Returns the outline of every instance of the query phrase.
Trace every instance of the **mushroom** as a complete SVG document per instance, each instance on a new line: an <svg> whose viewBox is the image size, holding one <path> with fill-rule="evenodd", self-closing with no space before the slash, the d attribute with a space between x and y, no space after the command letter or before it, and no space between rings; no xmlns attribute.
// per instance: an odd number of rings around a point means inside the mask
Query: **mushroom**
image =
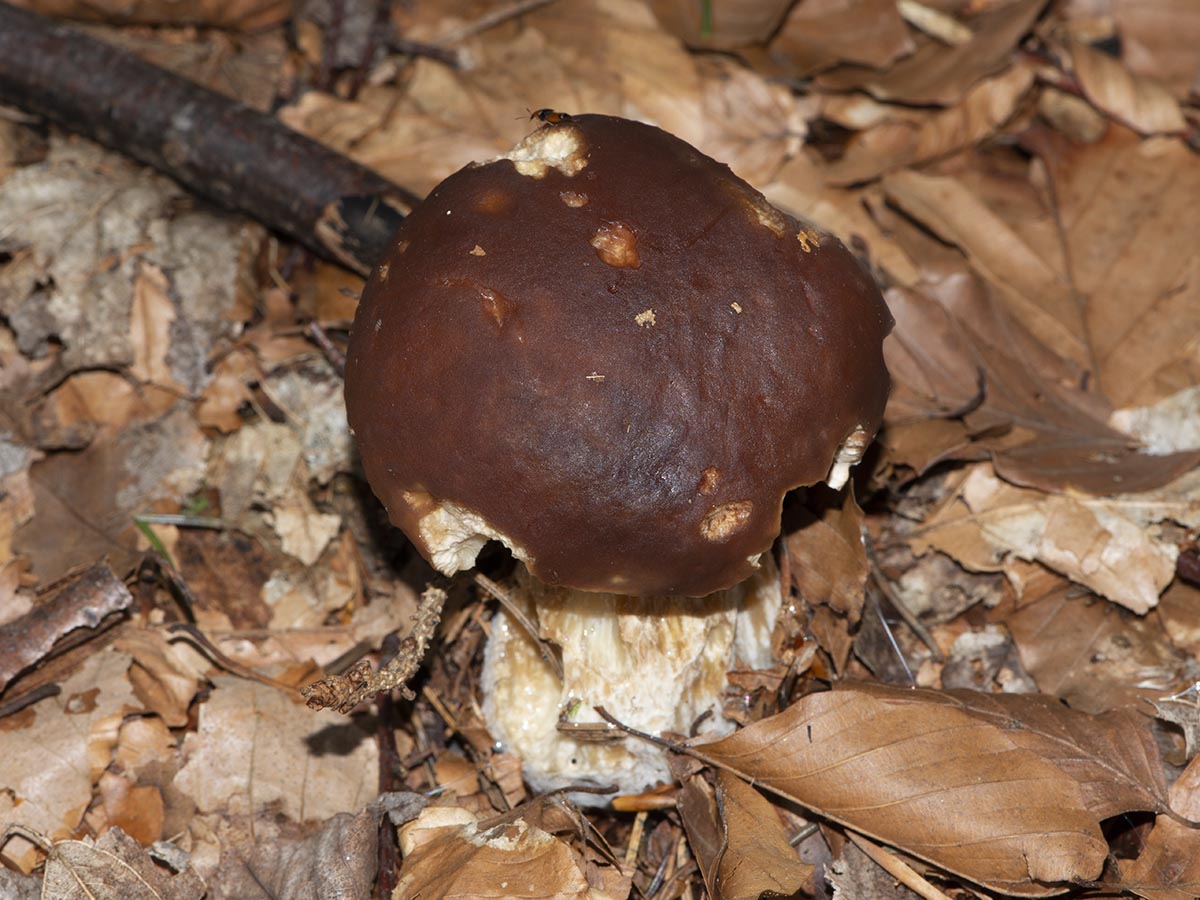
<svg viewBox="0 0 1200 900"><path fill-rule="evenodd" d="M598 705L635 728L686 732L708 712L707 728L725 727L718 713L727 670L735 662L762 666L780 593L768 552L779 531L783 497L790 489L824 480L839 487L879 426L889 386L881 349L892 320L876 285L840 241L779 211L723 165L659 128L615 117L557 115L496 161L469 165L443 181L406 220L366 286L352 332L345 375L348 414L368 480L393 521L436 568L447 575L471 567L486 541L500 540L523 565L512 594L544 639L561 646L563 678L547 664L523 628L505 611L494 620L483 672L483 708L494 738L523 758L526 778L537 789L588 783L636 792L669 777L662 754L626 740L595 743Z"/></svg>

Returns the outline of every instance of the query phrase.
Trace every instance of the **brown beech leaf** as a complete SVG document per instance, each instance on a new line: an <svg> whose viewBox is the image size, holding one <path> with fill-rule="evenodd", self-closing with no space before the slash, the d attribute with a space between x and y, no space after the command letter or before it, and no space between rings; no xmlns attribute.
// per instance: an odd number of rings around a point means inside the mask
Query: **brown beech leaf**
<svg viewBox="0 0 1200 900"><path fill-rule="evenodd" d="M1200 161L1178 140L1163 137L1143 140L1123 128L1111 125L1103 141L1090 145L1075 145L1047 129L1030 130L1025 141L1044 164L1052 182L1055 209L1006 209L962 178L905 171L885 177L884 186L891 200L947 241L960 247L1011 317L1050 351L1076 365L1081 376L1098 379L1103 397L1115 407L1151 404L1195 382L1191 340L1200 327L1200 263L1191 248L1200 229L1200 206L1190 201L1200 190ZM1030 227L1050 214L1055 225L1053 232ZM966 323L979 327L974 315ZM1049 253L1039 243L1053 245Z"/></svg>
<svg viewBox="0 0 1200 900"><path fill-rule="evenodd" d="M896 324L884 343L885 360L893 382L884 418L889 427L930 418L951 418L961 416L979 405L984 395L984 375L979 361L975 359L968 340L949 312L925 293L894 287L887 292L887 302Z"/></svg>
<svg viewBox="0 0 1200 900"><path fill-rule="evenodd" d="M842 157L824 170L825 177L832 184L844 185L869 180L891 170L937 158L980 142L991 135L1010 118L1033 82L1033 71L1024 65L1015 65L1002 74L982 82L971 89L960 102L944 110L926 114L914 122L910 110L898 121L885 121L855 136Z"/></svg>
<svg viewBox="0 0 1200 900"><path fill-rule="evenodd" d="M1033 676L1042 692L1064 699L1075 709L1097 713L1119 706L1140 705L1167 692L1187 677L1190 660L1171 646L1151 617L1136 617L1043 569L1026 584L1020 607L1005 620L1015 640L1023 667Z"/></svg>
<svg viewBox="0 0 1200 900"><path fill-rule="evenodd" d="M838 63L855 63L879 69L913 50L914 44L893 0L806 0L795 4L769 48L772 59L782 59L794 75L803 76Z"/></svg>
<svg viewBox="0 0 1200 900"><path fill-rule="evenodd" d="M864 600L864 588L868 575L867 559L861 535L864 519L862 511L849 491L839 497L832 492L813 489L809 495L816 509L799 509L797 527L786 539L793 584L810 606L827 605L852 623L857 622Z"/></svg>
<svg viewBox="0 0 1200 900"><path fill-rule="evenodd" d="M1194 473L1159 491L1100 498L1069 494L1046 495L1037 491L1017 487L996 477L986 464L971 469L947 500L909 538L918 556L932 546L951 556L973 571L1004 571L1014 558L1041 563L1140 615L1157 605L1159 595L1174 578L1178 548L1155 533L1151 526L1171 517L1184 522L1200 521L1200 478Z"/></svg>
<svg viewBox="0 0 1200 900"><path fill-rule="evenodd" d="M714 900L758 900L761 896L792 897L810 891L814 873L813 866L801 862L790 843L783 824L771 803L749 785L727 772L717 770L715 791L702 776L694 776L685 783L678 800L681 816L710 897Z"/></svg>
<svg viewBox="0 0 1200 900"><path fill-rule="evenodd" d="M807 696L778 715L755 723L729 737L695 748L700 757L864 834L991 889L1029 897L1054 892L1047 884L1098 877L1108 851L1095 816L1089 811L1079 784L1058 766L1026 748L1010 734L960 708L899 689L851 687Z"/></svg>
<svg viewBox="0 0 1200 900"><path fill-rule="evenodd" d="M1152 80L1135 75L1114 57L1076 41L1069 49L1075 74L1086 97L1101 110L1141 134L1179 133L1187 129L1187 123L1176 100L1164 86Z"/></svg>
<svg viewBox="0 0 1200 900"><path fill-rule="evenodd" d="M444 807L426 809L400 833L404 859L393 898L397 900L440 900L444 898L471 900L517 895L528 900L602 899L588 884L579 860L567 843L519 818L488 827L466 810Z"/></svg>
<svg viewBox="0 0 1200 900"><path fill-rule="evenodd" d="M994 724L1017 743L1061 769L1079 783L1086 807L1100 820L1135 810L1165 811L1169 807L1162 765L1148 717L1128 707L1094 715L1070 709L1054 698L1036 694L995 694L960 690L947 692L915 691L912 698L956 705L974 717Z"/></svg>
<svg viewBox="0 0 1200 900"><path fill-rule="evenodd" d="M1159 816L1137 860L1120 862L1121 878L1118 886L1148 900L1193 900L1200 895L1200 830L1188 826L1166 816Z"/></svg>
<svg viewBox="0 0 1200 900"><path fill-rule="evenodd" d="M1200 84L1200 58L1195 51L1200 42L1200 7L1192 0L1114 0L1112 12L1121 41L1122 59L1131 71L1157 80L1168 85L1176 96L1183 98Z"/></svg>
<svg viewBox="0 0 1200 900"><path fill-rule="evenodd" d="M1200 332L1200 256L1193 252L1200 227L1200 159L1179 140L1163 137L1142 140L1123 128L1111 126L1104 140L1092 145L1075 145L1047 130L1031 132L1029 144L1047 167L1053 185L1072 287L1083 304L1090 366L1107 398L1117 407L1150 404L1195 382L1194 336Z"/></svg>
<svg viewBox="0 0 1200 900"><path fill-rule="evenodd" d="M820 86L837 91L862 89L879 98L914 104L956 104L974 84L1010 64L1013 50L1031 27L1046 4L1046 0L1018 0L979 14L966 23L973 33L971 40L956 46L948 46L923 35L916 51L881 71L863 66L843 66L828 72L818 78Z"/></svg>

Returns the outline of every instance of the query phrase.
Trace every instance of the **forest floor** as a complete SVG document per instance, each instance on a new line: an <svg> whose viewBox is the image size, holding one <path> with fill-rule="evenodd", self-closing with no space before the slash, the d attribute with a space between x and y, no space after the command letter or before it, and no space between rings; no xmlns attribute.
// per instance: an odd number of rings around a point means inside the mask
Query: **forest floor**
<svg viewBox="0 0 1200 900"><path fill-rule="evenodd" d="M494 601L467 576L440 578L413 552L366 488L346 423L340 367L362 280L117 154L7 107L0 114L0 897L564 897L744 900L772 894L842 899L1120 894L1174 900L1200 895L1200 549L1200 5L1184 0L800 0L779 25L765 2L713 3L709 26L689 18L703 4L602 0L518 3L339 0L25 0L44 15L88 20L79 27L283 121L421 195L469 161L495 158L535 127L530 110L609 113L657 124L725 163L781 208L841 237L879 281L897 323L885 349L893 385L884 425L849 494L815 489L792 497L776 553L789 603L773 635L774 667L730 673L729 716L740 725L736 746L713 745L679 767L679 783L599 810L527 791L518 757L494 746L479 712L478 669ZM403 638L428 583L448 590L448 607L411 701L384 698L349 715L308 711L297 689ZM741 36L720 17L730 9L766 23ZM813 750L810 727L833 720L848 724ZM507 557L489 552L485 569L502 578Z"/></svg>

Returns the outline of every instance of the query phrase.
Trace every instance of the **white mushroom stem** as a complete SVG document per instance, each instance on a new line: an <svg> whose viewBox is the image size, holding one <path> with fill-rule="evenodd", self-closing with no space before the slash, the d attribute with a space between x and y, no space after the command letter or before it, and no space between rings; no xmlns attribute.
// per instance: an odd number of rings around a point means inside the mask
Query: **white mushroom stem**
<svg viewBox="0 0 1200 900"><path fill-rule="evenodd" d="M577 785L613 785L619 793L635 793L671 780L663 749L639 739L620 736L593 711L600 705L622 723L650 733L674 732L686 735L704 715L701 732L726 732L733 728L721 714L727 672L734 667L767 667L770 663L770 634L781 600L778 572L768 556L755 575L740 585L700 598L672 597L646 598L578 591L544 585L522 568L511 594L544 639L562 648L562 680L540 654L537 643L511 615L501 609L492 621L492 635L486 650L482 677L483 711L493 735L505 749L523 757L525 779L538 791ZM575 800L592 805L608 802L605 795L576 794Z"/></svg>

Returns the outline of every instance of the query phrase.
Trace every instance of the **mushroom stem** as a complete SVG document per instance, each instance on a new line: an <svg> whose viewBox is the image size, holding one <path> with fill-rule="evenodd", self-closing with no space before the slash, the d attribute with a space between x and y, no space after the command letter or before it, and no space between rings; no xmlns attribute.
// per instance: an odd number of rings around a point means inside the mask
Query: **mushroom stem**
<svg viewBox="0 0 1200 900"><path fill-rule="evenodd" d="M494 617L482 675L483 711L493 735L504 748L523 757L525 779L538 791L573 786L612 786L615 793L637 792L672 779L662 749L617 732L594 711L598 705L632 728L653 733L723 732L733 728L721 713L727 672L737 666L764 667L770 664L770 632L782 599L775 564L767 560L747 581L701 598L671 596L637 597L546 586L521 567L509 596L538 628L538 637L562 648L562 678L556 674L525 627L503 608ZM579 794L574 799L583 804L604 804L611 795Z"/></svg>

